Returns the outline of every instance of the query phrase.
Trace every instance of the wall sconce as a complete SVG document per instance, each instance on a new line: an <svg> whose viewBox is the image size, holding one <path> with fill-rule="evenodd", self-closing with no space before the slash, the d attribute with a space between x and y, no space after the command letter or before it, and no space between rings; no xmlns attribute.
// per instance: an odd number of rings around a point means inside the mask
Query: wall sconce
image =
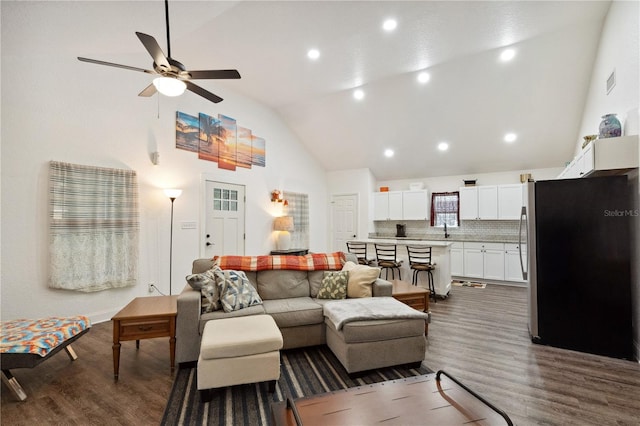
<svg viewBox="0 0 640 426"><path fill-rule="evenodd" d="M275 190L271 192L271 202L276 202L283 203L283 206L287 206L289 205L288 201L283 199L283 197L282 193L278 190Z"/></svg>
<svg viewBox="0 0 640 426"><path fill-rule="evenodd" d="M280 191L279 190L275 190L271 192L271 202L283 202L282 195Z"/></svg>

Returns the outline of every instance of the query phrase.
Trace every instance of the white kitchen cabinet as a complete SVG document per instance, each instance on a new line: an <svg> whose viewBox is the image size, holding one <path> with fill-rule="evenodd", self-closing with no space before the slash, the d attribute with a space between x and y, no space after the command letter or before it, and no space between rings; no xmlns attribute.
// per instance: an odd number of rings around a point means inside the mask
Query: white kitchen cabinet
<svg viewBox="0 0 640 426"><path fill-rule="evenodd" d="M506 281L521 282L525 282L522 276L522 272L520 260L519 244L505 244L505 261L504 278ZM526 262L527 258L526 251L526 245L523 245L522 250L523 262Z"/></svg>
<svg viewBox="0 0 640 426"><path fill-rule="evenodd" d="M595 140L582 149L566 167L557 178L560 179L565 179L604 175L610 174L612 170L625 170L637 168L640 163L638 159L639 143L638 135L625 136L601 139Z"/></svg>
<svg viewBox="0 0 640 426"><path fill-rule="evenodd" d="M504 280L504 265L505 263L504 244L500 243L484 243L483 269L484 274L483 278L494 280Z"/></svg>
<svg viewBox="0 0 640 426"><path fill-rule="evenodd" d="M403 201L402 196L402 191L391 191L387 192L377 192L373 194L373 199L374 209L373 216L374 220L402 220L402 213L403 209L402 204Z"/></svg>
<svg viewBox="0 0 640 426"><path fill-rule="evenodd" d="M450 270L452 276L464 276L464 252L463 254L464 247L462 242L453 242L450 248Z"/></svg>
<svg viewBox="0 0 640 426"><path fill-rule="evenodd" d="M484 278L484 257L482 243L469 243L465 242L463 251L464 257L464 263L463 276L473 278Z"/></svg>
<svg viewBox="0 0 640 426"><path fill-rule="evenodd" d="M481 278L493 280L504 280L504 243L498 243L470 242L465 242L463 251L464 261L464 272L463 276L473 278Z"/></svg>
<svg viewBox="0 0 640 426"><path fill-rule="evenodd" d="M520 220L521 209L523 205L523 184L511 184L509 185L498 185L498 219L503 220Z"/></svg>
<svg viewBox="0 0 640 426"><path fill-rule="evenodd" d="M411 190L409 191L402 191L402 218L405 220L428 220L430 215L429 208L429 194L427 190Z"/></svg>
<svg viewBox="0 0 640 426"><path fill-rule="evenodd" d="M474 220L478 218L478 194L477 187L463 187L459 189L459 193L460 209L459 214L461 220Z"/></svg>
<svg viewBox="0 0 640 426"><path fill-rule="evenodd" d="M460 196L460 220L494 219L498 219L498 187L494 185L486 186L465 187L459 188Z"/></svg>

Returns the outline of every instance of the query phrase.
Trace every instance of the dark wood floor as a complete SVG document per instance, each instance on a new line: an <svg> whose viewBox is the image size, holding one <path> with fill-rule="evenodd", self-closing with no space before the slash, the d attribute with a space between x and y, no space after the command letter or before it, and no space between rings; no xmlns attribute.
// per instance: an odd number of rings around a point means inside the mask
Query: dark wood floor
<svg viewBox="0 0 640 426"><path fill-rule="evenodd" d="M526 288L488 285L485 289L453 286L450 299L431 305L433 320L429 328L429 337L425 364L433 370L444 369L505 411L517 425L640 425L640 363L621 360L532 344L528 336L527 319Z"/></svg>
<svg viewBox="0 0 640 426"><path fill-rule="evenodd" d="M640 367L639 363L579 353L531 344L527 336L525 289L490 285L485 289L453 287L450 299L432 305L433 319L430 328L425 364L433 370L445 369L508 413L517 425L640 425ZM168 339L142 340L140 351L135 351L135 342L123 342L119 382L114 382L111 346L112 332L111 323L95 324L89 333L73 345L79 359L73 362L62 352L35 368L13 370L29 397L25 402L17 402L3 384L1 399L1 423L9 425L57 424L72 425L158 425L174 379L169 370Z"/></svg>

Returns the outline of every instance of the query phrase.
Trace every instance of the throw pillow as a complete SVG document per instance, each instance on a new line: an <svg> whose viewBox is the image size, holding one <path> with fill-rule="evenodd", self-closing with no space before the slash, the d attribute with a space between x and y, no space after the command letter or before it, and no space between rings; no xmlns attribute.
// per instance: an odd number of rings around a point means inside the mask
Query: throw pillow
<svg viewBox="0 0 640 426"><path fill-rule="evenodd" d="M262 304L262 300L256 290L251 284L243 271L223 270L218 268L214 268L218 290L222 307L225 312L230 312L256 305Z"/></svg>
<svg viewBox="0 0 640 426"><path fill-rule="evenodd" d="M322 283L321 287L317 295L317 299L345 299L347 295L347 286L349 275L349 271L340 271L334 272L324 271Z"/></svg>
<svg viewBox="0 0 640 426"><path fill-rule="evenodd" d="M199 290L201 293L201 313L208 313L217 310L221 308L214 270L211 269L202 273L188 275L186 279L189 285L195 290Z"/></svg>
<svg viewBox="0 0 640 426"><path fill-rule="evenodd" d="M347 288L347 295L349 298L372 297L372 287L373 283L378 277L380 273L380 268L356 264L351 261L347 261L343 267L342 271L348 271L349 273Z"/></svg>

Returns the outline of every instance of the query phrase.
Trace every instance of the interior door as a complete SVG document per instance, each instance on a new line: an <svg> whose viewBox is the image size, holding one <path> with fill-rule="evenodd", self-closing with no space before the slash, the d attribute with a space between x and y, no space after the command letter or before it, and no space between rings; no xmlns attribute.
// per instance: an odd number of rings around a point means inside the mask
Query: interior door
<svg viewBox="0 0 640 426"><path fill-rule="evenodd" d="M205 257L212 257L216 255L244 255L245 225L245 186L207 180L205 184L205 214L204 245L202 249Z"/></svg>
<svg viewBox="0 0 640 426"><path fill-rule="evenodd" d="M346 195L336 195L332 197L332 221L333 225L332 246L333 251L347 251L346 242L357 237L357 233L358 225L357 221L358 215L358 198L356 194L350 194Z"/></svg>

